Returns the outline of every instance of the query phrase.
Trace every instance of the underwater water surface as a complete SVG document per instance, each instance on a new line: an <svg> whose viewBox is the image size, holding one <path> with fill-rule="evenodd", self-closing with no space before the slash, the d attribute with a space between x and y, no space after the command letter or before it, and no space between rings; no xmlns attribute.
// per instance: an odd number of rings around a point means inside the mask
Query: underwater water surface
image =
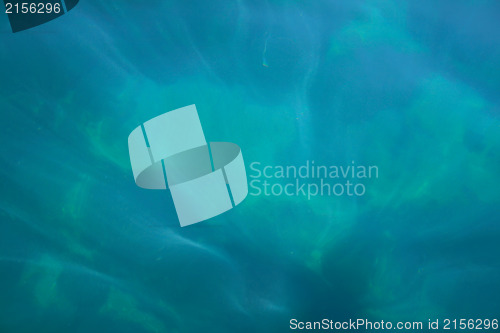
<svg viewBox="0 0 500 333"><path fill-rule="evenodd" d="M500 318L500 3L496 1L421 1L178 0L141 2L83 0L69 13L40 27L12 34L5 14L0 20L0 164L0 332L289 332L289 320L354 319L409 321L450 318ZM248 196L238 207L205 222L181 229L168 191L146 191L134 185L126 141L130 132L143 122L165 112L195 103L208 141L233 141L241 147L247 168L255 161L270 165L301 165L307 160L329 165L365 164L379 166L379 178L370 180L363 197Z"/></svg>

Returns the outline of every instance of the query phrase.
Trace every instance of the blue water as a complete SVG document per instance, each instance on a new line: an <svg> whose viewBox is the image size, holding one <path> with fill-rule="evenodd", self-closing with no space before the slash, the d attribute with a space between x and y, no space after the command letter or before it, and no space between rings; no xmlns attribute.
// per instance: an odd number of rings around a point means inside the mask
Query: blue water
<svg viewBox="0 0 500 333"><path fill-rule="evenodd" d="M500 3L496 1L342 1L182 0L140 2L82 0L71 12L47 24L12 35L6 15L0 17L0 140L0 332L289 332L289 320L344 320L360 318L389 321L500 317L500 172ZM364 197L281 197L250 196L238 207L211 220L180 229L169 192L140 190L133 182L126 137L137 125L169 110L196 103L208 141L233 141L241 147L247 167L254 161L272 165L300 165L310 159L326 165L355 163L379 166L379 178L370 180Z"/></svg>

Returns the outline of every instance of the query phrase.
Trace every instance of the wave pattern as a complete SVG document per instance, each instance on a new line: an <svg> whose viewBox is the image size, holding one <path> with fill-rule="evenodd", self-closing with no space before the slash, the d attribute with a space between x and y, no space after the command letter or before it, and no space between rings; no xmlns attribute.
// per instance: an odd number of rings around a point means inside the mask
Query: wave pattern
<svg viewBox="0 0 500 333"><path fill-rule="evenodd" d="M498 316L500 267L499 250L500 123L499 118L500 57L499 4L495 0L472 4L450 1L347 1L219 0L124 2L87 0L62 18L20 34L0 34L0 107L2 118L0 161L0 332L287 332L290 318L305 320L364 318L375 320L424 320L428 318L469 318ZM197 104L208 138L229 138L241 146L247 162L256 161L272 165L302 164L307 159L323 164L363 163L379 165L380 175L361 199L344 198L250 197L239 207L213 220L180 230L168 192L140 191L131 177L126 136L143 120L189 104ZM7 17L0 20L0 31L9 32Z"/></svg>

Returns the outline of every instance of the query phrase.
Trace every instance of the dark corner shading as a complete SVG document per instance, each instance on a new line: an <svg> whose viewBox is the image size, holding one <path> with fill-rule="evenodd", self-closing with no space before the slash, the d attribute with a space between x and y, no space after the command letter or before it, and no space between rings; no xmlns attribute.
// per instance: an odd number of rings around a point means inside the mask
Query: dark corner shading
<svg viewBox="0 0 500 333"><path fill-rule="evenodd" d="M76 6L79 0L40 0L27 2L26 0L4 0L5 10L8 16L11 27L14 33L35 27L48 22L61 16Z"/></svg>

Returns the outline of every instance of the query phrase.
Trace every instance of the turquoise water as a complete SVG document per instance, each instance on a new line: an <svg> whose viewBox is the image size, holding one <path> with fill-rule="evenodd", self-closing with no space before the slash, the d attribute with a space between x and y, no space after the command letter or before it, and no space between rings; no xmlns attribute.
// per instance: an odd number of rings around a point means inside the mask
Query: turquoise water
<svg viewBox="0 0 500 333"><path fill-rule="evenodd" d="M70 13L45 25L12 35L5 14L0 20L0 106L2 121L0 157L0 332L288 332L291 318L307 321L329 319L412 320L500 317L500 194L500 74L500 6L498 1L259 1L151 1L147 2L82 0ZM380 177L369 181L363 197L286 197L250 196L238 207L211 220L180 229L169 192L138 189L133 180L127 149L127 135L141 123L168 110L196 103L208 141L233 141L241 147L247 167L255 161L271 165L303 165L308 159L326 165L377 164Z"/></svg>

